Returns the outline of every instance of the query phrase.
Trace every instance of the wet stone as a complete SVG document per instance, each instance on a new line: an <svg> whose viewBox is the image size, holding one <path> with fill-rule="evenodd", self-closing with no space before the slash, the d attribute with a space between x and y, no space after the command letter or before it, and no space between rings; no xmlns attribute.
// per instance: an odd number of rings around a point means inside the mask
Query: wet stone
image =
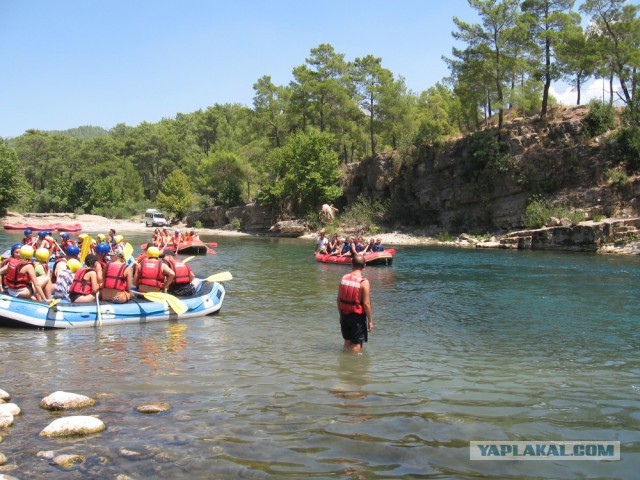
<svg viewBox="0 0 640 480"><path fill-rule="evenodd" d="M62 391L58 391L49 395L40 401L40 406L48 410L59 410L83 408L95 405L96 401L89 397L83 395Z"/></svg>
<svg viewBox="0 0 640 480"><path fill-rule="evenodd" d="M14 403L5 403L0 405L0 414L4 413L2 412L7 412L15 416L19 415L21 413L21 409Z"/></svg>
<svg viewBox="0 0 640 480"><path fill-rule="evenodd" d="M136 410L141 413L148 414L155 414L165 412L170 410L171 406L166 403L159 403L155 404L142 405L137 407L136 406Z"/></svg>
<svg viewBox="0 0 640 480"><path fill-rule="evenodd" d="M102 431L107 427L105 425L100 419L89 416L73 416L69 417L65 417L55 420L39 433L44 437L58 437L78 435L85 435Z"/></svg>
<svg viewBox="0 0 640 480"><path fill-rule="evenodd" d="M85 462L85 457L81 455L73 455L67 454L65 455L59 455L53 458L53 462L62 468L66 469L71 468L77 464Z"/></svg>
<svg viewBox="0 0 640 480"><path fill-rule="evenodd" d="M0 400L4 400L2 401L7 402L10 400L11 400L11 395L5 391L1 389L0 390Z"/></svg>
<svg viewBox="0 0 640 480"><path fill-rule="evenodd" d="M3 428L11 426L13 424L14 418L12 414L8 412L0 412L0 428Z"/></svg>

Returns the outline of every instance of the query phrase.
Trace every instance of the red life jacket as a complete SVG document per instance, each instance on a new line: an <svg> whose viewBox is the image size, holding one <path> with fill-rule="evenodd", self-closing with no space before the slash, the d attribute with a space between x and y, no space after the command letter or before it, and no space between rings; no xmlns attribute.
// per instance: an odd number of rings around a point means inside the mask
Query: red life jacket
<svg viewBox="0 0 640 480"><path fill-rule="evenodd" d="M37 242L37 238L33 237L29 238L24 237L21 244L30 246L35 247L35 246Z"/></svg>
<svg viewBox="0 0 640 480"><path fill-rule="evenodd" d="M55 284L57 280L56 271L57 267L60 262L65 262L66 265L67 261L66 257L60 257L55 260L51 275L52 279L52 282Z"/></svg>
<svg viewBox="0 0 640 480"><path fill-rule="evenodd" d="M162 262L158 259L151 259L147 258L142 263L137 285L146 285L152 287L156 287L160 288L163 287L165 279L162 269Z"/></svg>
<svg viewBox="0 0 640 480"><path fill-rule="evenodd" d="M3 277L5 286L12 289L17 290L25 288L30 282L29 276L25 273L20 272L25 265L31 265L30 261L23 260L15 258L9 258L8 261L9 266L4 276Z"/></svg>
<svg viewBox="0 0 640 480"><path fill-rule="evenodd" d="M77 294L82 295L88 295L92 293L91 281L84 279L86 273L93 271L96 271L92 268L86 268L82 268L76 272L73 280L69 289L69 293Z"/></svg>
<svg viewBox="0 0 640 480"><path fill-rule="evenodd" d="M191 279L191 270L188 265L181 261L177 261L173 258L164 260L175 273L174 282L176 284L185 284L190 283Z"/></svg>
<svg viewBox="0 0 640 480"><path fill-rule="evenodd" d="M121 291L126 291L127 285L127 276L123 273L127 267L127 265L123 263L108 262L104 270L104 288L114 289Z"/></svg>
<svg viewBox="0 0 640 480"><path fill-rule="evenodd" d="M342 277L339 292L339 311L344 314L348 314L353 313L360 314L364 313L364 309L360 301L360 291L362 283L366 280L364 277L358 277L351 274L347 274Z"/></svg>

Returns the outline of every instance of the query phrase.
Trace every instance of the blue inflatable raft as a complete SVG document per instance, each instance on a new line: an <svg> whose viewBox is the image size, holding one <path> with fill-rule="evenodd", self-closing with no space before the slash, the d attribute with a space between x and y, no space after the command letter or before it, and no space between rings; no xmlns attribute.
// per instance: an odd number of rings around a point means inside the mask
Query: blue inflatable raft
<svg viewBox="0 0 640 480"><path fill-rule="evenodd" d="M166 301L161 302L149 301L140 296L135 296L133 300L124 304L115 304L107 302L100 302L100 316L95 302L76 304L61 302L51 308L46 304L0 294L0 327L22 327L51 329L92 327L125 324L143 323L199 317L216 313L221 309L225 294L225 289L221 283L202 281L193 297L177 297L189 308L185 313L178 315L170 308Z"/></svg>

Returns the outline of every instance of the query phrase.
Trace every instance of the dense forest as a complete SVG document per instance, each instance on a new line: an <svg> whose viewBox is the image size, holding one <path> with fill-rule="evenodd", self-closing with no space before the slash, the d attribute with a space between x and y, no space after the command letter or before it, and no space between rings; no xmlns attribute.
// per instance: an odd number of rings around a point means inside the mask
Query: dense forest
<svg viewBox="0 0 640 480"><path fill-rule="evenodd" d="M384 68L382 59L372 55L348 60L328 43L312 48L304 63L293 68L289 85L275 85L268 75L255 81L253 105L220 104L155 123L142 123L136 127L119 124L107 131L98 127L81 127L67 131L50 132L31 130L16 138L0 141L0 209L15 208L22 211L94 213L122 219L156 205L179 217L189 211L213 205L236 206L253 200L299 216L312 215L322 203L334 201L341 196L341 166L393 149L400 157L412 155L425 145L436 146L451 138L479 131L492 121L499 137L506 110L524 118L536 116L543 120L555 101L549 93L552 82L562 80L575 87L577 105L580 101L582 84L595 77L608 80L610 94L600 102L603 107L621 105L624 110L622 135L632 156L640 156L640 102L638 94L640 75L640 7L623 0L587 0L577 6L573 0L468 0L481 20L476 25L454 17L452 34L463 46L444 58L451 75L422 93L408 90L402 77Z"/></svg>

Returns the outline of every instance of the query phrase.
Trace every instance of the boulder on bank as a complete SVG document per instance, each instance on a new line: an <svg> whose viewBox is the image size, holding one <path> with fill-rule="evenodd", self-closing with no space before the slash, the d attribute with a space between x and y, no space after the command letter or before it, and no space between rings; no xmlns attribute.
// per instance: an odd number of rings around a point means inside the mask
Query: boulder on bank
<svg viewBox="0 0 640 480"><path fill-rule="evenodd" d="M48 410L59 410L83 408L95 405L96 401L89 397L83 395L62 391L58 391L53 393L41 400L40 406Z"/></svg>
<svg viewBox="0 0 640 480"><path fill-rule="evenodd" d="M276 233L280 236L287 237L299 237L305 234L307 228L305 220L288 220L286 221L279 221L268 230L272 233Z"/></svg>
<svg viewBox="0 0 640 480"><path fill-rule="evenodd" d="M40 436L47 437L47 438L80 435L86 435L103 431L107 427L99 418L88 416L72 416L57 419L40 432Z"/></svg>

